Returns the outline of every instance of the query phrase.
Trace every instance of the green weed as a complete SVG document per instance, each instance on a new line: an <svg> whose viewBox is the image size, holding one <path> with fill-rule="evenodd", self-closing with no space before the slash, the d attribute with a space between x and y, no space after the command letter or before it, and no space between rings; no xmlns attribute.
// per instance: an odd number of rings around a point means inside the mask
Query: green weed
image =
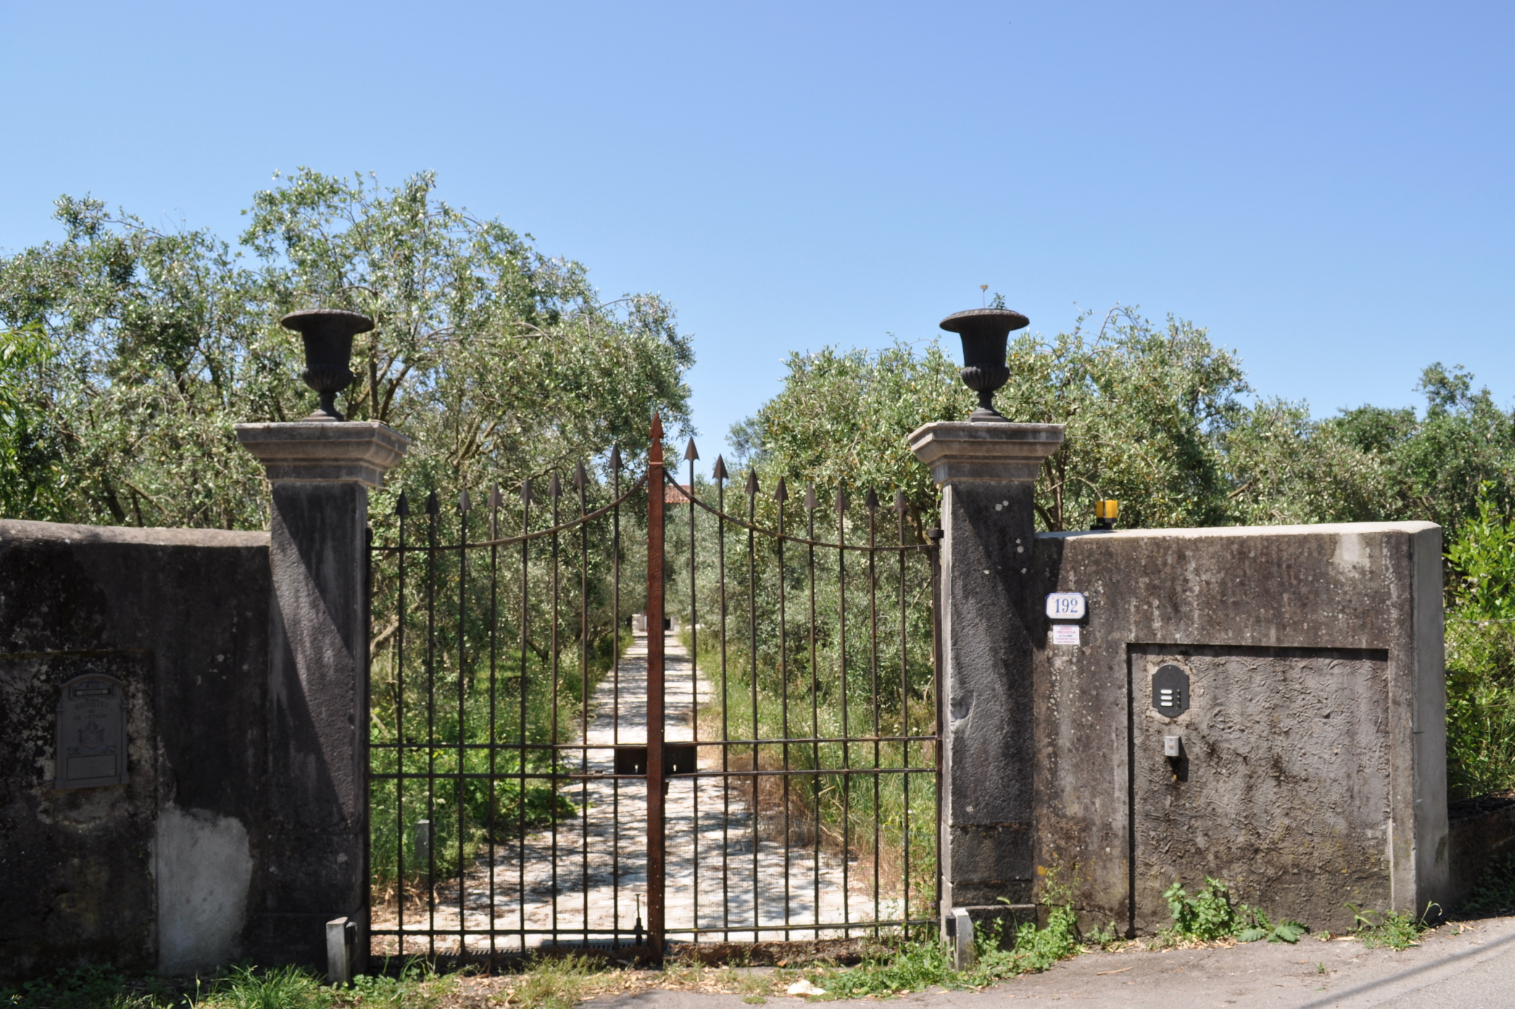
<svg viewBox="0 0 1515 1009"><path fill-rule="evenodd" d="M1163 894L1169 906L1172 923L1159 937L1163 942L1192 941L1212 941L1234 937L1239 942L1259 941L1294 943L1309 930L1306 924L1290 919L1274 924L1263 910L1243 903L1233 904L1228 885L1211 877L1206 877L1205 886L1191 898L1179 880L1175 881Z"/></svg>
<svg viewBox="0 0 1515 1009"><path fill-rule="evenodd" d="M1169 907L1172 923L1163 933L1173 940L1212 941L1235 936L1245 925L1239 908L1232 903L1227 884L1206 876L1205 885L1195 896L1190 897L1180 881L1176 881L1162 894Z"/></svg>
<svg viewBox="0 0 1515 1009"><path fill-rule="evenodd" d="M1090 933L1083 936L1083 943L1087 947L1105 950L1124 942L1124 938L1118 931L1113 920L1105 928L1096 928Z"/></svg>
<svg viewBox="0 0 1515 1009"><path fill-rule="evenodd" d="M953 970L951 957L945 944L933 941L904 944L893 950L879 949L864 956L863 962L856 967L828 973L811 978L827 990L828 994L840 998L856 998L870 996L887 996L925 990L933 986L960 987L962 976Z"/></svg>
<svg viewBox="0 0 1515 1009"><path fill-rule="evenodd" d="M433 1009L456 987L457 975L438 975L422 958L413 958L406 963L397 977L360 975L354 978L351 987L339 993L337 1003L342 1006L355 1004L363 1009Z"/></svg>
<svg viewBox="0 0 1515 1009"><path fill-rule="evenodd" d="M1420 934L1430 927L1426 919L1435 903L1428 903L1426 910L1419 918L1408 912L1365 910L1349 903L1347 907L1354 912L1354 930L1365 947L1372 948L1381 946L1401 951L1417 945Z"/></svg>

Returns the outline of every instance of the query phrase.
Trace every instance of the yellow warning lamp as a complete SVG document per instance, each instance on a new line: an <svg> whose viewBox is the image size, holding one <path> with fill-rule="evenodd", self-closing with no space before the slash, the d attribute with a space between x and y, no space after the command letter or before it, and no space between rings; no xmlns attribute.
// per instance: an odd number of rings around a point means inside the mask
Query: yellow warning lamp
<svg viewBox="0 0 1515 1009"><path fill-rule="evenodd" d="M1097 500L1095 509L1096 521L1090 529L1110 531L1114 529L1119 509L1117 500L1112 499Z"/></svg>

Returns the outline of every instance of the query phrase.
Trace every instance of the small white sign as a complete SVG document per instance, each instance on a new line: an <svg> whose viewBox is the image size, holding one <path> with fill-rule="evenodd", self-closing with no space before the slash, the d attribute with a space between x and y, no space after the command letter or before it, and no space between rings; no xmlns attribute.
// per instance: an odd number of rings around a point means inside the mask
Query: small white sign
<svg viewBox="0 0 1515 1009"><path fill-rule="evenodd" d="M1060 620L1080 620L1085 616L1087 607L1085 594L1076 592L1050 593L1046 598L1046 615L1049 619Z"/></svg>
<svg viewBox="0 0 1515 1009"><path fill-rule="evenodd" d="M1054 624L1052 628L1052 644L1057 645L1072 645L1076 646L1080 644L1080 626L1076 624Z"/></svg>

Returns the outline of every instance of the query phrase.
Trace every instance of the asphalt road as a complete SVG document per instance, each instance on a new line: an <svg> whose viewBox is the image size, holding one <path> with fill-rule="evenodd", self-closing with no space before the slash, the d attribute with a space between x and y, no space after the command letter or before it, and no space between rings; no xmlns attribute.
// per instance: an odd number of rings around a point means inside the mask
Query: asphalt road
<svg viewBox="0 0 1515 1009"><path fill-rule="evenodd" d="M1254 943L1231 948L1153 952L1142 950L1085 954L1060 964L1043 974L1023 976L977 992L932 992L902 997L897 1004L943 1009L1013 1009L1014 1004L1062 1002L1098 1009L1186 1009L1190 1007L1256 1006L1271 1009L1346 1009L1437 1005L1449 1009L1515 1009L1515 917L1449 924L1423 936L1421 945L1401 952L1364 949L1358 942L1305 937L1297 945ZM738 996L656 991L594 1001L592 1009L749 1009ZM792 1000L769 998L780 1009Z"/></svg>

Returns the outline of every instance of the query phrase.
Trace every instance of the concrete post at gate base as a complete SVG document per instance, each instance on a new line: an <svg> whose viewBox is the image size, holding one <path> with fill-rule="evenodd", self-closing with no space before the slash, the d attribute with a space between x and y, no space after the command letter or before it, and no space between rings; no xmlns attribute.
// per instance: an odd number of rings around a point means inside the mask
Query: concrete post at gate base
<svg viewBox="0 0 1515 1009"><path fill-rule="evenodd" d="M368 488L381 486L383 474L400 461L410 441L377 421L237 424L237 437L265 466L272 497L270 535L271 582L268 734L270 811L264 907L256 909L255 942L262 964L297 963L319 968L327 962L327 923L345 916L358 923L357 960L366 963L368 888L366 849L368 823L366 731L367 713L368 588L366 547Z"/></svg>
<svg viewBox="0 0 1515 1009"><path fill-rule="evenodd" d="M977 919L1031 914L1035 873L1032 820L1033 746L1032 683L1033 628L1040 626L1040 605L1033 592L1034 483L1043 460L1062 445L1064 425L968 422L927 424L910 434L909 445L942 489L941 618L943 668L943 782L940 862L943 936L948 935L947 917L960 909Z"/></svg>

